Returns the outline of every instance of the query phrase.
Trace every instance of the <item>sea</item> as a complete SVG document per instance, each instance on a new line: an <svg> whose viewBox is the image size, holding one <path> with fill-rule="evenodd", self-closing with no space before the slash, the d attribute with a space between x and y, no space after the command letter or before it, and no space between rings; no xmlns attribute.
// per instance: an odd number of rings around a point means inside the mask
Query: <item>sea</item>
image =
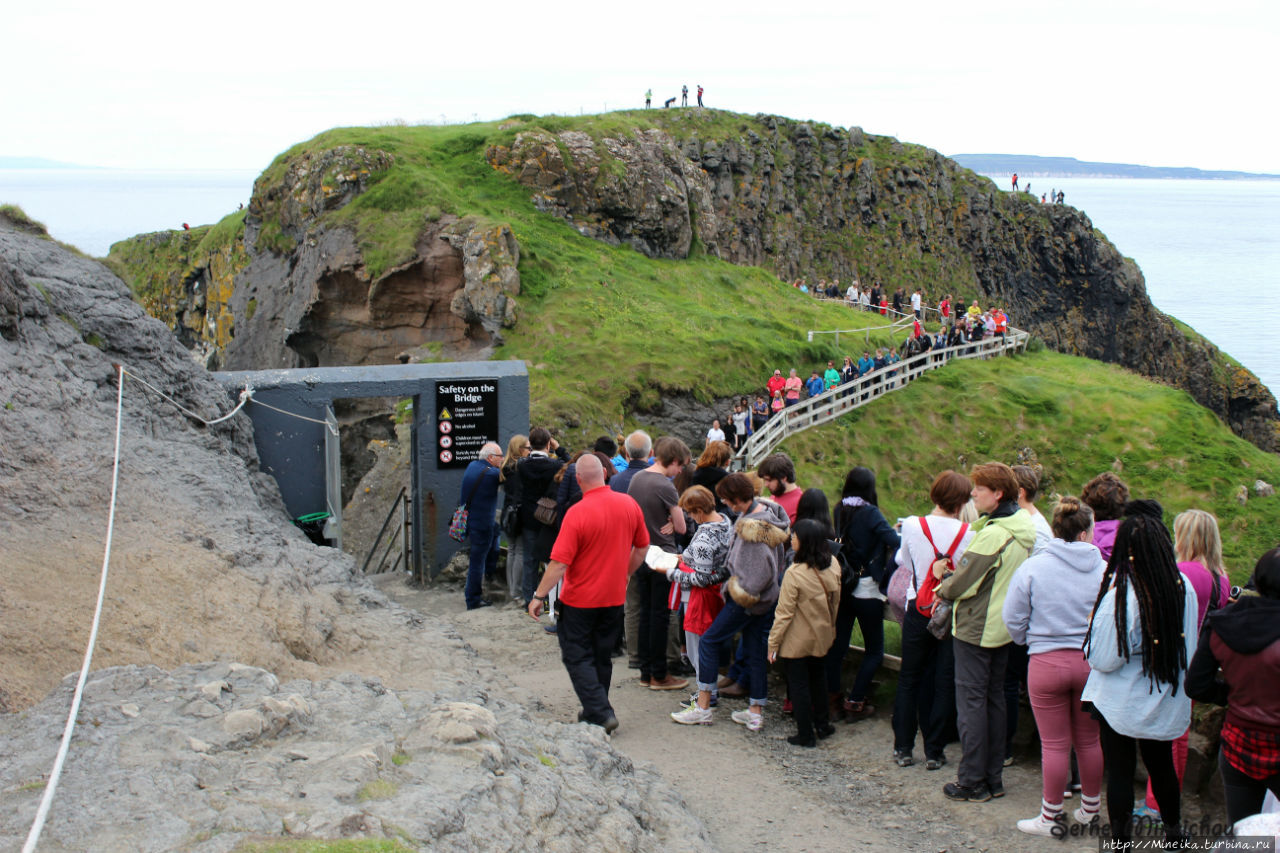
<svg viewBox="0 0 1280 853"><path fill-rule="evenodd" d="M1256 374L1273 392L1280 391L1280 181L1099 178L1044 178L1030 177L1032 196L1062 190L1065 203L1082 210L1110 240L1142 269L1150 296L1156 307L1188 324ZM14 203L47 226L52 236L97 257L106 256L112 243L140 233L213 223L248 202L257 171L185 171L90 169L0 169L0 203ZM988 175L1002 191L1009 188L1010 174ZM1266 319L1276 319L1278 332L1268 332Z"/></svg>

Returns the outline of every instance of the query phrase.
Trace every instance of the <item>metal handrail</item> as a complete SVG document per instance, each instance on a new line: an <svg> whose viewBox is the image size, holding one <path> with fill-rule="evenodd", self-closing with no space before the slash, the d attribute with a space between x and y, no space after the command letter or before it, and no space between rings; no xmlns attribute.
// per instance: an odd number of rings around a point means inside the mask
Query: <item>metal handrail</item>
<svg viewBox="0 0 1280 853"><path fill-rule="evenodd" d="M1005 336L987 338L980 342L963 342L954 346L933 349L873 372L852 382L841 384L773 414L760 429L753 433L732 460L732 470L752 470L783 441L798 432L833 420L892 391L900 389L925 372L942 366L954 359L976 358L1024 350L1030 337L1027 331L1011 328Z"/></svg>
<svg viewBox="0 0 1280 853"><path fill-rule="evenodd" d="M391 507L362 565L362 573L368 574L369 565L379 548L397 509L400 511L400 522L396 531L387 537L387 543L375 569L372 573L377 574L390 570L394 571L403 563L407 572L410 562L410 526L409 499L407 495L407 487L402 487ZM400 540L400 554L390 568L386 568L386 561L396 543L397 532Z"/></svg>

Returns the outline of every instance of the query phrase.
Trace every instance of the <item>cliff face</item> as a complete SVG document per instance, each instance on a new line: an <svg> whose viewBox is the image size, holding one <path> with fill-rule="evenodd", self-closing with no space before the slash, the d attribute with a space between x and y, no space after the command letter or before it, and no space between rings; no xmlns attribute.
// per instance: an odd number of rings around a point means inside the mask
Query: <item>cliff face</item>
<svg viewBox="0 0 1280 853"><path fill-rule="evenodd" d="M492 166L530 188L538 208L564 218L586 236L630 246L654 258L685 258L698 249L734 263L766 266L785 278L819 276L922 289L933 304L944 294L1004 305L1016 325L1030 330L1055 350L1115 363L1184 389L1229 424L1235 432L1267 450L1280 450L1276 400L1261 382L1197 335L1186 334L1149 302L1142 274L1074 207L1041 204L1027 195L1006 193L933 151L861 133L762 116L743 124L740 134L722 139L683 127L596 138L579 130L519 132L511 144L490 146L485 155Z"/></svg>
<svg viewBox="0 0 1280 853"><path fill-rule="evenodd" d="M144 303L221 366L255 368L388 362L406 350L414 357L485 357L516 322L523 277L535 291L523 308L540 315L538 295L555 286L554 276L575 275L577 247L541 242L522 251L521 240L537 210L562 219L583 235L663 260L709 256L771 270L781 277L837 278L922 290L934 305L942 295L1003 305L1014 321L1060 351L1112 362L1185 389L1245 438L1268 450L1280 449L1276 400L1256 378L1152 307L1141 273L1077 210L1002 191L934 151L883 137L767 116L749 117L706 110L672 110L571 119L524 116L476 129L384 128L365 133L357 145L337 131L284 153L258 180L239 240L204 241L206 262L191 259L167 290L173 298ZM449 186L478 186L468 197Z"/></svg>

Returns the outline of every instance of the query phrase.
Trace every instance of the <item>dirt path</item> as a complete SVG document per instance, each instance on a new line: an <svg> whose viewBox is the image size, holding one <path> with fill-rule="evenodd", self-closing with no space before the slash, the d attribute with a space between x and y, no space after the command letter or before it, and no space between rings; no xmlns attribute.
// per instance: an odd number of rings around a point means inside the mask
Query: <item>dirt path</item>
<svg viewBox="0 0 1280 853"><path fill-rule="evenodd" d="M954 803L941 795L942 784L953 779L958 743L948 749L953 764L935 773L924 770L923 763L900 769L890 759L892 736L886 709L858 725L839 724L837 734L814 749L795 748L784 740L795 730L776 702L767 709L765 730L752 734L730 721L729 714L744 703L725 699L712 726L680 727L668 717L687 693L648 691L623 662L614 671L613 701L621 726L612 738L613 746L637 762L652 762L708 827L720 851L769 848L793 851L841 850L978 851L1096 851L1098 841L1079 838L1062 841L1029 837L1016 830L1015 821L1036 815L1040 800L1039 764L1028 762L1005 769L1006 797L983 804ZM443 586L415 590L399 577L383 577L377 584L403 604L426 614L451 620L462 638L511 680L510 697L549 719L573 722L579 707L559 658L557 641L512 604L465 612L460 589Z"/></svg>

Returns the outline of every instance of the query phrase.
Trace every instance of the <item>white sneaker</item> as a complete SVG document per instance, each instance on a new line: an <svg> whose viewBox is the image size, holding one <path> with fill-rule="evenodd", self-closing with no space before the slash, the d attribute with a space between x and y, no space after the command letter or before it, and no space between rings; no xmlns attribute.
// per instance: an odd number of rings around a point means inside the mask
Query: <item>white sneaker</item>
<svg viewBox="0 0 1280 853"><path fill-rule="evenodd" d="M1064 835L1064 826L1060 820L1049 820L1041 813L1034 818L1017 821L1017 828L1022 832L1033 835L1058 838Z"/></svg>
<svg viewBox="0 0 1280 853"><path fill-rule="evenodd" d="M763 726L763 718L762 714L752 712L748 709L733 712L731 716L733 722L745 725L748 730L753 731L760 731Z"/></svg>
<svg viewBox="0 0 1280 853"><path fill-rule="evenodd" d="M677 723L685 725L708 725L712 723L712 712L710 708L705 709L699 708L695 703L680 711L671 713L671 718Z"/></svg>
<svg viewBox="0 0 1280 853"><path fill-rule="evenodd" d="M1073 815L1074 819L1079 823L1088 825L1098 821L1100 817L1100 811L1087 812L1083 806L1074 810Z"/></svg>

